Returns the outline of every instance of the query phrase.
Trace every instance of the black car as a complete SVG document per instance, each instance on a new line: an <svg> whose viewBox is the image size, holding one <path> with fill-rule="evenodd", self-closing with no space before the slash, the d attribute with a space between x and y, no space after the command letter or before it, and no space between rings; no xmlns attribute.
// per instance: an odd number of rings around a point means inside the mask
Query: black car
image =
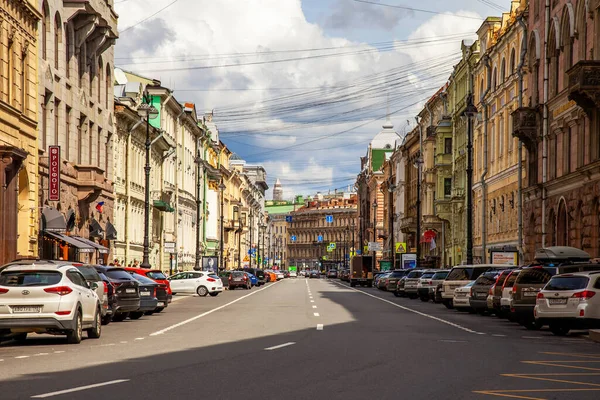
<svg viewBox="0 0 600 400"><path fill-rule="evenodd" d="M258 279L258 284L255 286L260 286L265 284L268 282L267 277L269 275L264 273L264 270L252 268L245 268L244 271L249 273L253 275Z"/></svg>
<svg viewBox="0 0 600 400"><path fill-rule="evenodd" d="M96 265L95 267L98 272L106 276L114 290L113 316L111 320L119 322L127 318L131 312L137 312L140 308L140 295L139 284L128 272L121 268L102 266Z"/></svg>
<svg viewBox="0 0 600 400"><path fill-rule="evenodd" d="M106 325L112 321L113 317L116 312L116 304L117 300L115 295L115 291L114 287L111 283L110 279L102 272L97 272L105 285L107 291L108 307L106 315L103 317L102 324Z"/></svg>
<svg viewBox="0 0 600 400"><path fill-rule="evenodd" d="M337 278L338 276L338 271L334 269L330 269L332 270L327 271L327 273L326 277L329 278Z"/></svg>
<svg viewBox="0 0 600 400"><path fill-rule="evenodd" d="M112 311L109 306L108 291L108 286L112 286L103 279L93 266L89 265L85 265L78 263L72 264L79 270L89 285L96 282L97 286L95 290L101 302L102 308L101 312L102 324L106 325L112 321Z"/></svg>
<svg viewBox="0 0 600 400"><path fill-rule="evenodd" d="M158 303L166 304L167 300L167 294L165 289L160 287L160 284L145 276L135 273L130 273L134 279L138 281L140 285L140 308L138 311L130 313L130 319L139 319L143 314L150 315L154 313L159 308Z"/></svg>
<svg viewBox="0 0 600 400"><path fill-rule="evenodd" d="M309 278L318 278L316 279L320 278L320 272L316 270L311 270L309 274Z"/></svg>

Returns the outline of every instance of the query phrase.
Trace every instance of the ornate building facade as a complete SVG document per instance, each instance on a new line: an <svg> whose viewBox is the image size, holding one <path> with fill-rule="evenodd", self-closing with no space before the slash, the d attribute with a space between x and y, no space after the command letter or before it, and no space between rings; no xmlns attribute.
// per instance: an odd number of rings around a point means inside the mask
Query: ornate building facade
<svg viewBox="0 0 600 400"><path fill-rule="evenodd" d="M18 257L35 257L38 253L37 243L38 225L38 207L40 183L38 179L37 136L37 69L38 25L41 18L38 6L34 1L14 0L0 0L0 211L0 264L13 260Z"/></svg>

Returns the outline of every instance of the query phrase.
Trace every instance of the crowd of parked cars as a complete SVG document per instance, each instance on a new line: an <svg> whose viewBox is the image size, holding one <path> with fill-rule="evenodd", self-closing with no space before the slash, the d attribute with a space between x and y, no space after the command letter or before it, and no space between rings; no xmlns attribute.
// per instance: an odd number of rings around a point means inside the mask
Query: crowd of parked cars
<svg viewBox="0 0 600 400"><path fill-rule="evenodd" d="M381 290L393 293L395 296L442 304L449 309L505 318L522 325L528 329L535 330L548 326L554 335L566 335L572 330L600 328L600 263L591 261L588 254L575 248L559 246L542 249L536 255L536 261L526 266L478 265L459 265L449 270L433 269L414 269L374 272L373 286ZM343 273L339 279L349 280Z"/></svg>
<svg viewBox="0 0 600 400"><path fill-rule="evenodd" d="M164 311L171 303L173 295L186 293L215 297L226 289L249 289L297 275L292 271L278 271L249 268L237 271L224 271L218 274L212 271L194 271L180 272L168 277L160 270L131 267L122 267L86 264L67 261L45 260L22 260L0 266L0 341L12 339L23 342L30 333L65 335L68 343L79 344L85 331L88 338L100 338L102 327L114 321L119 322L127 318L134 320Z"/></svg>

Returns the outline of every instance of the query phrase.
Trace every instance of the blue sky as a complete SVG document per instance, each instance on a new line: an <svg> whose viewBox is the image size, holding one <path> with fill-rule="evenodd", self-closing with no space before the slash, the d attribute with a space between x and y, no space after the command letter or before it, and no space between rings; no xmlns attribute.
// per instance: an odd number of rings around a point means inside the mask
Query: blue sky
<svg viewBox="0 0 600 400"><path fill-rule="evenodd" d="M353 183L370 140L382 128L388 103L396 130L401 134L426 99L445 83L463 38L473 38L484 16L501 14L491 3L508 11L510 0L422 0L417 3L404 0L369 0L392 5L407 6L441 13L445 15L400 9L346 0L183 0L170 5L173 0L121 0L116 6L121 34L116 47L116 65L161 80L163 85L175 89L175 97L180 101L195 101L198 110L213 110L224 143L248 162L263 164L267 170L270 186L280 177L287 197L343 188ZM152 18L144 19L164 7L168 7Z"/></svg>

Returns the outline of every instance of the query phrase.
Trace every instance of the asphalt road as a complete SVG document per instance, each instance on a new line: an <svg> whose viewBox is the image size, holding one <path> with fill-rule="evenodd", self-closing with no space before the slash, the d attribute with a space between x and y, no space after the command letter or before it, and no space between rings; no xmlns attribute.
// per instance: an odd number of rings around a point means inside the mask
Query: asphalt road
<svg viewBox="0 0 600 400"><path fill-rule="evenodd" d="M228 291L216 297L176 296L174 302L163 313L106 326L99 340L88 339L77 345L67 345L61 337L34 335L23 344L7 342L0 345L0 400L39 398L62 399L306 399L481 399L496 397L527 399L600 399L600 346L580 334L558 339L546 330L532 332L504 320L457 312L435 304L396 298L389 293L363 288L353 289L337 281L298 278L285 280L259 289Z"/></svg>

